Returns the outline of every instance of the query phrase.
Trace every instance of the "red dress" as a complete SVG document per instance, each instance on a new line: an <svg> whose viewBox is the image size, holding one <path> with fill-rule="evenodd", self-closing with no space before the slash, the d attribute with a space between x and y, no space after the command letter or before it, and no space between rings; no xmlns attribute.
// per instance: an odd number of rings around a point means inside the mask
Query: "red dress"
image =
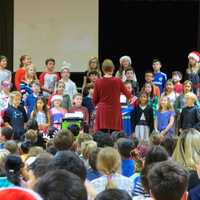
<svg viewBox="0 0 200 200"><path fill-rule="evenodd" d="M126 88L120 78L114 77L112 77L108 78L104 77L99 79L98 79L95 84L93 96L93 102L96 107L97 105L96 111L95 130L97 131L101 129L110 129L119 131L122 130L122 120L121 111L120 98L120 94L122 93L129 99L131 98L131 94Z"/></svg>

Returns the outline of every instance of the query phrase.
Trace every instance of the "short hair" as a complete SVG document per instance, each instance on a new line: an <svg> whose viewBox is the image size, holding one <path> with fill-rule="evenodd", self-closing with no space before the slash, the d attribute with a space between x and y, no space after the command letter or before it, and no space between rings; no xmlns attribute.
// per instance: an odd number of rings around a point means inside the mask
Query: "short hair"
<svg viewBox="0 0 200 200"><path fill-rule="evenodd" d="M95 199L96 200L132 200L132 198L126 191L118 189L107 189L109 190L105 190L97 195Z"/></svg>
<svg viewBox="0 0 200 200"><path fill-rule="evenodd" d="M86 141L93 140L93 138L90 134L82 133L84 134L80 134L77 138L77 140L76 140L79 145L81 145L81 143Z"/></svg>
<svg viewBox="0 0 200 200"><path fill-rule="evenodd" d="M153 59L152 64L157 63L155 62L160 62L158 63L162 64L160 60L158 59Z"/></svg>
<svg viewBox="0 0 200 200"><path fill-rule="evenodd" d="M25 142L21 143L21 147L20 145L21 150L24 154L28 154L29 151L32 146L31 142L29 141L23 141Z"/></svg>
<svg viewBox="0 0 200 200"><path fill-rule="evenodd" d="M87 75L88 76L94 75L99 77L100 76L98 71L92 70L93 71L89 71Z"/></svg>
<svg viewBox="0 0 200 200"><path fill-rule="evenodd" d="M115 142L119 139L121 138L125 138L126 137L126 133L123 131L115 131L113 132L112 132L111 136L114 142Z"/></svg>
<svg viewBox="0 0 200 200"><path fill-rule="evenodd" d="M17 96L21 97L22 96L20 92L18 91L12 91L9 95L9 102L12 106L13 100L13 98Z"/></svg>
<svg viewBox="0 0 200 200"><path fill-rule="evenodd" d="M29 151L28 157L34 157L44 152L44 149L43 148L38 146L33 146L35 147L31 147Z"/></svg>
<svg viewBox="0 0 200 200"><path fill-rule="evenodd" d="M28 130L25 134L25 140L27 140L31 142L33 145L37 140L37 134L35 130L29 129L31 130Z"/></svg>
<svg viewBox="0 0 200 200"><path fill-rule="evenodd" d="M179 71L173 71L172 73L172 77L173 75L177 75L181 78L179 79L182 79L182 73Z"/></svg>
<svg viewBox="0 0 200 200"><path fill-rule="evenodd" d="M75 174L80 177L82 181L85 181L86 177L86 169L83 161L73 152L68 150L69 151L61 151L57 152L57 153L51 161L50 161L48 169L50 170L59 169L64 169L69 171Z"/></svg>
<svg viewBox="0 0 200 200"><path fill-rule="evenodd" d="M5 137L6 140L11 140L13 136L13 129L12 129L8 127L5 127L1 129L1 135Z"/></svg>
<svg viewBox="0 0 200 200"><path fill-rule="evenodd" d="M120 154L123 158L127 158L126 159L131 157L131 153L130 155L131 151L137 146L134 146L133 142L129 139L125 138L120 138L117 142L118 150Z"/></svg>
<svg viewBox="0 0 200 200"><path fill-rule="evenodd" d="M79 96L82 97L84 96L80 93L77 93L73 95L73 100L77 97Z"/></svg>
<svg viewBox="0 0 200 200"><path fill-rule="evenodd" d="M35 191L40 194L43 199L46 200L74 200L87 200L87 194L86 189L83 183L84 182L81 182L80 178L73 174L65 170L56 170L49 172L42 176L35 186Z"/></svg>
<svg viewBox="0 0 200 200"><path fill-rule="evenodd" d="M67 150L71 148L73 144L74 140L74 137L70 130L66 129L62 129L64 130L59 130L59 132L57 134L54 138L54 146L59 150Z"/></svg>
<svg viewBox="0 0 200 200"><path fill-rule="evenodd" d="M45 65L48 65L49 62L53 62L55 65L55 59L51 58L49 58L45 60Z"/></svg>
<svg viewBox="0 0 200 200"><path fill-rule="evenodd" d="M6 62L8 60L6 56L2 55L0 55L0 62L4 59L6 59Z"/></svg>
<svg viewBox="0 0 200 200"><path fill-rule="evenodd" d="M151 70L146 70L145 72L145 76L146 74L150 74L154 75L154 72Z"/></svg>
<svg viewBox="0 0 200 200"><path fill-rule="evenodd" d="M18 150L18 146L16 142L17 141L11 140L10 140L6 142L5 145L5 149L6 149L12 154L16 154Z"/></svg>
<svg viewBox="0 0 200 200"><path fill-rule="evenodd" d="M156 200L177 200L181 199L182 195L183 195L187 188L188 182L188 172L182 167L178 165L175 161L169 160L168 161L164 161L159 163L156 163L150 170L148 174L148 180L150 189L153 196Z"/></svg>
<svg viewBox="0 0 200 200"><path fill-rule="evenodd" d="M133 71L135 70L131 67L127 67L129 68L125 69L125 74L129 71L135 72Z"/></svg>
<svg viewBox="0 0 200 200"><path fill-rule="evenodd" d="M38 131L39 129L37 121L35 119L31 118L31 120L30 118L26 124L26 129L29 130L29 129L36 130Z"/></svg>
<svg viewBox="0 0 200 200"><path fill-rule="evenodd" d="M105 132L99 131L95 133L93 137L94 141L98 142L97 143L97 146L100 147L109 147L107 146L112 147L114 146L114 144L113 140L110 134Z"/></svg>
<svg viewBox="0 0 200 200"><path fill-rule="evenodd" d="M177 138L166 138L161 144L166 150L168 152L169 156L172 156L173 153L177 143Z"/></svg>
<svg viewBox="0 0 200 200"><path fill-rule="evenodd" d="M100 150L98 147L97 149L91 152L89 156L89 160L88 158L89 162L89 166L90 165L92 169L96 171L98 169L96 168L97 162L97 157Z"/></svg>

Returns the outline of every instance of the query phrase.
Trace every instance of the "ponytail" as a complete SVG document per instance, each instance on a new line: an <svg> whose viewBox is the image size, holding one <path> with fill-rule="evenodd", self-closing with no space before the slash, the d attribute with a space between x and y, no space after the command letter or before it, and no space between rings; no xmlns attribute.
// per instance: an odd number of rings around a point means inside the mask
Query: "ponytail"
<svg viewBox="0 0 200 200"><path fill-rule="evenodd" d="M116 184L114 183L112 179L112 175L108 175L107 178L107 183L105 188L106 190L111 189L115 189L116 188Z"/></svg>

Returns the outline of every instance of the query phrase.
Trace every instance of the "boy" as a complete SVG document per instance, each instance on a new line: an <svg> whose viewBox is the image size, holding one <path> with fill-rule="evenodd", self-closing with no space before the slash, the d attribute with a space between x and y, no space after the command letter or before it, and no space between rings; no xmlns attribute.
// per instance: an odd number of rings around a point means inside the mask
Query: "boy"
<svg viewBox="0 0 200 200"><path fill-rule="evenodd" d="M35 105L37 98L40 94L40 87L39 83L35 82L32 82L31 84L31 88L33 92L31 95L30 93L26 99L25 104L27 111L28 118L30 118L32 112L35 106Z"/></svg>
<svg viewBox="0 0 200 200"><path fill-rule="evenodd" d="M162 68L161 61L157 59L154 59L153 62L152 66L154 71L154 78L153 83L157 86L158 86L160 90L160 94L162 94L164 90L167 79L167 75L159 70Z"/></svg>
<svg viewBox="0 0 200 200"><path fill-rule="evenodd" d="M180 83L181 79L182 79L182 75L181 72L177 71L173 71L175 72L172 72L172 80L174 84L174 90L176 94L176 95L180 96L179 95L183 93L183 84Z"/></svg>
<svg viewBox="0 0 200 200"><path fill-rule="evenodd" d="M154 75L152 71L150 70L149 70L145 72L145 79L146 83L150 83L153 84L153 87L154 92L153 90L154 95L159 97L160 95L160 91L159 87L158 87L154 84L153 83L154 77Z"/></svg>
<svg viewBox="0 0 200 200"><path fill-rule="evenodd" d="M52 58L50 58L45 61L45 63L46 67L44 72L40 75L39 80L40 83L42 87L43 93L43 94L45 97L49 97L51 93L52 94L53 93L56 83L60 78L58 73L54 72L55 64L55 60Z"/></svg>
<svg viewBox="0 0 200 200"><path fill-rule="evenodd" d="M12 139L13 135L13 130L11 128L5 127L1 129L0 142L0 149L3 149L4 148L4 144L8 141Z"/></svg>
<svg viewBox="0 0 200 200"><path fill-rule="evenodd" d="M177 164L174 161L170 160L166 160L168 161L159 162L154 165L153 166L148 173L148 182L150 190L150 192L154 200L181 200L183 196L187 189L189 175L187 171L182 167Z"/></svg>
<svg viewBox="0 0 200 200"><path fill-rule="evenodd" d="M71 64L69 63L64 62L62 67L61 70L61 75L62 79L61 79L65 84L64 94L68 94L68 96L69 94L71 101L73 97L77 92L77 87L75 83L70 79L70 68Z"/></svg>
<svg viewBox="0 0 200 200"><path fill-rule="evenodd" d="M132 87L134 91L135 96L138 96L139 94L139 87L138 82L134 81L134 74L135 76L134 71L132 67L128 67L125 71L126 81L127 81L131 82L132 86Z"/></svg>
<svg viewBox="0 0 200 200"><path fill-rule="evenodd" d="M99 73L96 71L90 71L88 74L88 78L90 82L90 83L95 84L96 81L99 77Z"/></svg>

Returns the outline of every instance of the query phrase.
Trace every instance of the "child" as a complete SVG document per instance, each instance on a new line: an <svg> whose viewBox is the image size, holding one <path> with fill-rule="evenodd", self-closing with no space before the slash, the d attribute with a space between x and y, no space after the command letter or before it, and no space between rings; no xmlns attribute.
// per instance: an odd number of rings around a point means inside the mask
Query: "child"
<svg viewBox="0 0 200 200"><path fill-rule="evenodd" d="M200 56L199 52L194 51L190 53L189 52L188 59L188 68L186 70L186 75L185 79L188 80L189 80L193 83L192 84L193 91L198 97L200 93L200 86L199 88L200 80L200 66L199 64L200 60Z"/></svg>
<svg viewBox="0 0 200 200"><path fill-rule="evenodd" d="M134 131L133 135L139 139L139 141L143 141L143 140L148 142L149 140L149 136L152 131L154 127L153 110L149 105L148 107L148 94L144 92L143 91L140 95L139 100L139 104L135 109L133 113L133 131Z"/></svg>
<svg viewBox="0 0 200 200"><path fill-rule="evenodd" d="M35 106L37 98L39 97L41 90L40 91L40 86L38 82L32 81L34 82L30 83L31 88L32 92L32 93L28 95L25 101L25 104L27 111L28 118L30 118L32 112Z"/></svg>
<svg viewBox="0 0 200 200"><path fill-rule="evenodd" d="M153 110L153 114L155 120L155 118L158 105L158 96L154 95L153 89L153 85L152 83L148 83L146 82L142 90L148 94L148 106L150 106Z"/></svg>
<svg viewBox="0 0 200 200"><path fill-rule="evenodd" d="M120 78L123 82L126 81L127 76L126 78L125 74L125 70L131 67L132 68L131 64L132 64L131 58L128 56L122 56L119 61L120 62L120 66L119 69L116 74L116 77ZM136 82L137 82L137 80L135 72L133 70L133 75L132 80Z"/></svg>
<svg viewBox="0 0 200 200"><path fill-rule="evenodd" d="M4 149L5 143L13 138L13 129L7 127L3 127L1 130L0 135L0 149Z"/></svg>
<svg viewBox="0 0 200 200"><path fill-rule="evenodd" d="M39 127L39 130L43 132L47 132L47 130L50 124L50 115L47 108L46 103L46 101L44 97L39 96L36 101L34 110L33 111L31 114L31 117L36 120Z"/></svg>
<svg viewBox="0 0 200 200"><path fill-rule="evenodd" d="M46 59L45 63L46 67L44 72L40 75L39 80L42 87L43 93L43 94L45 97L49 97L53 92L55 88L56 83L60 78L58 73L54 72L55 62L56 61L52 58L48 58L50 59Z"/></svg>
<svg viewBox="0 0 200 200"><path fill-rule="evenodd" d="M56 127L54 128L60 129L61 127L62 120L64 116L67 111L67 110L62 107L62 105L63 97L59 95L54 95L51 100L51 102L53 105L54 106L50 109L51 125L51 126Z"/></svg>
<svg viewBox="0 0 200 200"><path fill-rule="evenodd" d="M166 97L161 97L161 98L159 102L159 107L158 111L156 115L156 129L160 132L160 136L161 134L163 140L165 140L167 138L171 138L174 132L174 116L175 114L173 110L172 109L169 99Z"/></svg>
<svg viewBox="0 0 200 200"><path fill-rule="evenodd" d="M32 61L30 56L28 55L22 55L20 58L20 65L18 69L16 70L15 77L15 86L18 91L20 91L20 83L23 78L24 78L25 74L25 70L27 66L31 65Z"/></svg>
<svg viewBox="0 0 200 200"><path fill-rule="evenodd" d="M159 70L162 68L161 61L157 59L154 59L153 62L152 67L153 65L154 74L154 78L153 82L155 85L159 87L161 95L163 93L167 79L167 75Z"/></svg>
<svg viewBox="0 0 200 200"><path fill-rule="evenodd" d="M139 94L139 87L138 82L134 80L135 73L132 67L130 67L125 70L126 81L127 81L131 82L132 86L135 96L138 96Z"/></svg>
<svg viewBox="0 0 200 200"><path fill-rule="evenodd" d="M52 96L59 95L63 97L62 106L64 108L67 110L69 110L71 107L71 102L70 97L69 95L64 93L65 85L65 83L61 80L59 80L56 85L55 92L54 91L53 95L50 96L48 100L48 105L49 107L53 107L53 104L51 104L51 99L54 97Z"/></svg>
<svg viewBox="0 0 200 200"><path fill-rule="evenodd" d="M81 94L77 93L78 94L75 94L73 98L73 102L74 106L68 111L71 113L78 112L82 112L83 114L83 120L85 125L88 125L89 121L89 115L88 111L86 107L82 106L82 102L83 98Z"/></svg>
<svg viewBox="0 0 200 200"><path fill-rule="evenodd" d="M16 140L20 140L24 134L25 132L24 124L26 123L28 119L24 107L20 105L21 99L21 95L19 92L15 91L14 91L12 92L11 92L9 97L10 99L9 105L5 112L4 119L5 126L8 127L13 128L14 135L14 139Z"/></svg>
<svg viewBox="0 0 200 200"><path fill-rule="evenodd" d="M149 83L153 85L153 94L158 97L160 97L160 91L159 87L158 87L154 84L153 83L154 78L154 74L151 70L147 70L145 73L145 79L146 83Z"/></svg>
<svg viewBox="0 0 200 200"><path fill-rule="evenodd" d="M180 117L180 132L181 134L179 138L173 155L173 159L178 162L182 165L191 170L195 170L195 168L196 162L200 155L199 153L200 137L200 109L195 106L195 102L197 98L195 94L191 92L190 92L186 94L186 107L183 108Z"/></svg>
<svg viewBox="0 0 200 200"><path fill-rule="evenodd" d="M64 83L65 85L64 94L66 94L70 96L71 102L74 94L75 95L77 93L77 89L76 85L70 78L70 68L71 64L69 63L63 62L63 66L61 68L61 77L62 77L61 79Z"/></svg>
<svg viewBox="0 0 200 200"><path fill-rule="evenodd" d="M121 174L124 176L129 177L133 175L134 173L134 166L135 164L133 159L131 159L131 152L135 147L133 143L130 139L129 139L122 138L117 141L118 150L121 156Z"/></svg>
<svg viewBox="0 0 200 200"><path fill-rule="evenodd" d="M177 71L173 71L175 72L172 72L172 80L174 84L174 90L176 94L176 96L178 96L182 94L183 92L183 84L179 82L182 80L182 76L181 72Z"/></svg>
<svg viewBox="0 0 200 200"><path fill-rule="evenodd" d="M12 76L10 71L6 69L7 65L7 57L6 57L2 55L0 55L0 85L1 83L1 82L6 80L10 82L11 83Z"/></svg>
<svg viewBox="0 0 200 200"><path fill-rule="evenodd" d="M130 100L132 106L135 107L137 99L137 95L136 97L133 89L132 84L130 81L126 80L124 84L125 84L126 89L132 94L132 96ZM129 104L129 102L127 99L127 104Z"/></svg>
<svg viewBox="0 0 200 200"><path fill-rule="evenodd" d="M166 86L164 91L162 95L163 96L167 96L165 97L169 98L170 102L172 106L173 107L176 100L176 96L177 97L175 92L174 89L174 85L172 81L172 80L169 79L166 83Z"/></svg>
<svg viewBox="0 0 200 200"><path fill-rule="evenodd" d="M90 80L88 80L88 74L90 71L94 71L98 72L99 76L101 76L101 72L98 59L97 57L91 57L88 63L88 68L84 73L83 83L82 88L82 92L83 90L86 86L89 82L90 84Z"/></svg>

